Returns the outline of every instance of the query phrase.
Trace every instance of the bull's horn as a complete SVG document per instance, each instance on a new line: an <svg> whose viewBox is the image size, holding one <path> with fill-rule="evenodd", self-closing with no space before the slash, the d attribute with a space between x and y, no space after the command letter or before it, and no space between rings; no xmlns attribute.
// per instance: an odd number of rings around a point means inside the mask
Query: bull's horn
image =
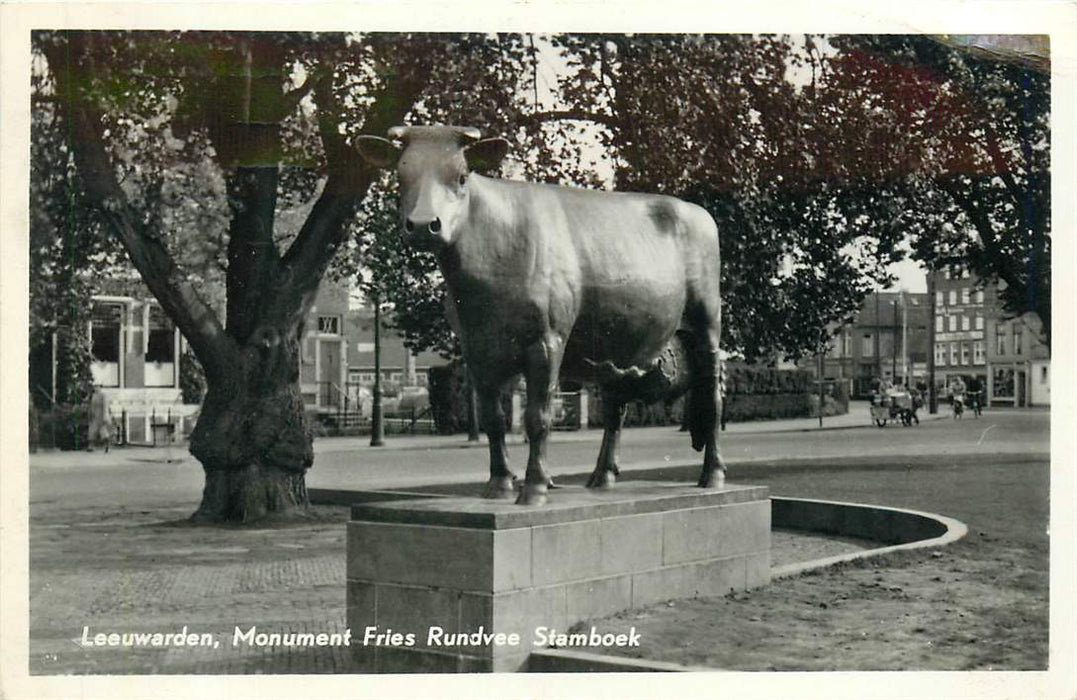
<svg viewBox="0 0 1077 700"><path fill-rule="evenodd" d="M457 127L457 131L460 136L462 142L477 142L481 137L481 132L479 129L472 127Z"/></svg>
<svg viewBox="0 0 1077 700"><path fill-rule="evenodd" d="M387 135L389 139L405 139L409 127L405 126L395 126L388 129Z"/></svg>

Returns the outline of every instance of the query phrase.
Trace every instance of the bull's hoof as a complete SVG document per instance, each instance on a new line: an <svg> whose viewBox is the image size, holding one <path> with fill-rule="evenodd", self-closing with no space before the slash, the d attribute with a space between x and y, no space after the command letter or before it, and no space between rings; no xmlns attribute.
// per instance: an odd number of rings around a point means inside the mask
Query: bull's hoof
<svg viewBox="0 0 1077 700"><path fill-rule="evenodd" d="M548 500L547 493L548 488L546 483L536 484L531 484L525 483L521 489L516 501L516 505L538 506L544 505Z"/></svg>
<svg viewBox="0 0 1077 700"><path fill-rule="evenodd" d="M548 489L556 489L560 488L560 486L554 482L553 478L551 476L547 481L547 485Z"/></svg>
<svg viewBox="0 0 1077 700"><path fill-rule="evenodd" d="M697 484L700 488L720 488L724 486L725 482L725 469L704 469L701 474Z"/></svg>
<svg viewBox="0 0 1077 700"><path fill-rule="evenodd" d="M602 489L608 489L614 487L616 480L616 472L606 469L601 469L593 472L590 476L586 485L587 488Z"/></svg>
<svg viewBox="0 0 1077 700"><path fill-rule="evenodd" d="M490 499L501 500L515 497L515 477L510 475L503 476L491 477L484 490L482 496L485 499Z"/></svg>

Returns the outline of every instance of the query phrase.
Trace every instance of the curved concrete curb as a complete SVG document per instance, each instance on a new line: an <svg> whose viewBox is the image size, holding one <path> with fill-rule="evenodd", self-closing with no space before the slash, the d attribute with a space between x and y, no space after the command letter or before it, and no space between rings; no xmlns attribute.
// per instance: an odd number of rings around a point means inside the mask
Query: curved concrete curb
<svg viewBox="0 0 1077 700"><path fill-rule="evenodd" d="M806 499L772 497L772 527L806 531L878 541L889 546L865 550L771 568L771 580L794 576L840 563L873 557L894 552L937 547L955 542L967 534L967 525L955 519L925 512L873 505Z"/></svg>
<svg viewBox="0 0 1077 700"><path fill-rule="evenodd" d="M670 662L656 661L570 650L548 648L534 651L529 655L526 671L532 673L561 673L636 672L714 672L721 669L695 666L687 666Z"/></svg>

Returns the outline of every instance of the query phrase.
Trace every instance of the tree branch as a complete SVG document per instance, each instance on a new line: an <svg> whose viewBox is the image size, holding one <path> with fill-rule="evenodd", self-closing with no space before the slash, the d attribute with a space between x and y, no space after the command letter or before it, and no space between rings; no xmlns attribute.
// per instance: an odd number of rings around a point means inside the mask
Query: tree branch
<svg viewBox="0 0 1077 700"><path fill-rule="evenodd" d="M71 125L69 146L73 152L78 170L90 201L99 210L112 233L118 237L143 280L191 345L208 374L217 378L230 372L238 350L227 336L212 308L204 302L185 274L176 266L162 240L149 234L142 225L120 186L105 148L102 121L103 115L79 88L90 76L76 72L85 65L85 48L85 36L75 33L65 40L50 44L45 49L46 57L56 82L60 111L65 114Z"/></svg>
<svg viewBox="0 0 1077 700"><path fill-rule="evenodd" d="M331 71L325 70L313 88L318 108L318 127L326 155L329 175L324 188L298 235L281 260L285 270L291 272L291 287L301 295L312 300L322 276L344 238L346 225L377 175L377 171L360 158L340 132L339 126L343 121L343 111L333 92ZM382 135L391 127L402 122L425 86L425 80L418 75L397 75L391 77L377 93L363 123L363 132Z"/></svg>
<svg viewBox="0 0 1077 700"><path fill-rule="evenodd" d="M603 125L614 130L618 125L617 119L611 115L597 113L576 109L550 110L531 113L521 118L522 125L531 125L554 121L588 121Z"/></svg>

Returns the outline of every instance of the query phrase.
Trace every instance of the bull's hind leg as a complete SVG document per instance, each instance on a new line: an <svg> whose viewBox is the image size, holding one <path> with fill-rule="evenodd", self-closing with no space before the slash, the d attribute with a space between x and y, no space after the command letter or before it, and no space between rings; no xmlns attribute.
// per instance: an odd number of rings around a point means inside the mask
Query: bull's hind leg
<svg viewBox="0 0 1077 700"><path fill-rule="evenodd" d="M508 466L505 442L505 418L504 411L500 398L500 390L496 387L481 387L479 391L480 417L483 429L488 436L490 459L490 479L483 493L483 498L494 499L512 498L515 494L514 485L516 478Z"/></svg>
<svg viewBox="0 0 1077 700"><path fill-rule="evenodd" d="M563 341L552 334L528 348L526 361L527 401L525 412L525 426L530 450L524 483L516 503L522 505L543 505L547 499L547 493L551 480L545 469L548 437L551 431L552 415L552 396L557 381L563 350Z"/></svg>
<svg viewBox="0 0 1077 700"><path fill-rule="evenodd" d="M602 444L595 469L586 484L587 488L609 488L613 486L619 473L617 458L619 439L625 413L625 403L618 397L614 396L612 392L606 391L603 396L603 412L604 434Z"/></svg>
<svg viewBox="0 0 1077 700"><path fill-rule="evenodd" d="M694 333L692 353L692 375L688 406L688 419L693 448L697 451L703 450L703 465L697 485L706 488L723 486L725 479L725 465L718 448L719 433L718 429L722 398L719 384L720 362L718 347L719 328L715 327L704 327Z"/></svg>

